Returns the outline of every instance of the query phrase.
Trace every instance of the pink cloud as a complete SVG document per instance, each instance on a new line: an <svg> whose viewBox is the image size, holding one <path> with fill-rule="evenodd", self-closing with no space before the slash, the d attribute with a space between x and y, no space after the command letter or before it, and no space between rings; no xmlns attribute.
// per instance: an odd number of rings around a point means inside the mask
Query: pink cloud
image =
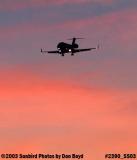
<svg viewBox="0 0 137 160"><path fill-rule="evenodd" d="M93 156L89 150L89 145L94 146L97 153L93 155L96 156L108 149L117 151L121 146L121 151L130 151L126 146L135 145L135 134L137 131L134 123L136 120L136 110L134 109L136 105L136 97L137 91L135 90L128 91L116 90L109 90L108 88L102 89L88 89L80 87L71 86L67 81L66 84L56 83L52 80L47 81L47 80L32 74L24 73L21 70L20 73L16 72L2 76L5 81L4 83L1 79L0 103L1 109L0 125L2 129L14 130L18 133L17 136L13 137L14 134L10 132L7 143L11 142L16 139L16 142L12 148L8 146L4 148L9 151L16 151L17 146L19 153L20 151L26 152L31 149L34 151L43 151L44 149L45 143L48 144L49 151L61 152L56 147L59 143L64 147L64 152L71 148L73 138L77 143L73 145L74 148L81 152L86 149L88 156ZM1 144L6 143L4 136L1 136ZM22 140L27 133L27 144ZM125 139L130 137L130 141L126 141ZM121 142L118 146L115 144ZM10 139L10 135L12 135L12 139ZM103 142L109 141L109 143L105 143ZM7 79L10 75L10 80ZM45 132L44 128L47 129Z"/></svg>
<svg viewBox="0 0 137 160"><path fill-rule="evenodd" d="M12 34L16 39L16 35L20 36L23 32L27 34L27 33L31 34L32 33L43 33L56 32L61 35L61 31L65 31L71 33L72 29L74 33L84 32L85 35L87 31L88 35L86 36L90 37L90 36L89 32L95 34L91 34L91 36L95 39L105 37L104 41L108 40L116 43L119 42L125 44L135 43L137 36L133 33L135 33L137 27L137 23L136 20L137 14L136 10L124 10L126 11L112 12L112 13L97 17L87 18L89 19L83 19L75 21L69 21L61 23L57 23L53 25L47 24L43 22L38 23L34 20L32 19L30 24L29 22L21 24L17 24L16 26L10 27L12 26L0 28L1 35L2 36L0 37ZM7 34L5 35L5 33L9 33Z"/></svg>
<svg viewBox="0 0 137 160"><path fill-rule="evenodd" d="M1 2L0 7L1 10L13 11L26 8L33 7L38 7L50 5L50 4L55 5L73 4L86 3L90 3L92 4L97 3L101 4L99 3L104 4L110 4L114 1L112 0L76 0L72 1L68 0L45 0L47 1L43 0L39 1L40 0L34 0L20 1L20 2L16 0L14 0L11 2L12 1L8 1L4 0L6 1Z"/></svg>
<svg viewBox="0 0 137 160"><path fill-rule="evenodd" d="M85 36L95 40L97 41L101 40L103 44L107 45L109 46L104 46L108 48L111 47L111 43L117 49L126 49L127 52L131 47L134 49L135 49L137 38L135 32L137 32L137 20L136 22L137 15L137 11L133 9L129 9L129 10L120 11L116 12L111 12L111 13L100 16L96 16L91 18L75 21L70 21L63 24L57 26L58 29L63 29L64 27L67 31L67 28L70 32L71 28L73 28L73 32L76 33L80 33L84 32L84 34ZM125 46L126 44L126 48L123 48L123 44Z"/></svg>
<svg viewBox="0 0 137 160"><path fill-rule="evenodd" d="M137 132L135 123L137 119L136 114L137 113L136 108L137 101L136 100L137 90L126 90L114 89L110 90L109 88L102 89L98 88L86 88L79 86L73 86L68 82L54 81L50 79L41 77L27 71L19 70L9 72L8 70L1 70L0 89L0 104L1 108L0 125L2 133L0 138L1 142L0 150L4 152L8 151L9 152L25 153L32 152L45 152L45 145L46 147L46 152L58 153L63 152L63 153L78 152L84 153L87 158L96 158L101 159L102 155L112 151L116 153L120 150L122 152L134 152L136 148L136 141L135 137ZM7 144L13 143L12 147ZM90 151L93 146L93 153Z"/></svg>
<svg viewBox="0 0 137 160"><path fill-rule="evenodd" d="M109 152L118 153L131 153L136 152L136 139L137 127L135 122L137 121L136 115L137 111L136 108L137 102L136 97L137 93L137 89L129 89L125 90L112 88L100 88L92 86L90 88L79 85L77 87L67 80L63 80L56 81L47 76L46 78L29 72L25 70L10 71L1 69L0 88L0 107L1 111L0 122L0 126L3 133L0 138L1 142L0 151L7 152L20 152L24 153L33 152L56 152L78 152L85 153L85 157L88 159L103 159L105 154ZM89 33L95 33L95 35L92 34L93 38L100 35L109 41L124 44L132 43L136 38L136 29L137 25L136 21L137 13L136 11L128 10L129 11L120 12L79 21L73 21L52 26L44 24L40 25L35 23L19 25L12 28L3 28L0 33L9 33L8 37L10 40L10 35L14 35L16 39L22 31L27 34L38 32L38 33L58 31L65 28L76 31L87 31ZM96 70L92 76L91 73L86 73L87 78L101 78L103 75ZM80 76L84 83L83 75ZM46 30L45 32L45 26L47 26ZM47 128L50 126L51 129Z"/></svg>
<svg viewBox="0 0 137 160"><path fill-rule="evenodd" d="M23 126L24 125L33 125L35 120L35 124L45 124L45 119L48 124L64 124L64 122L69 125L73 123L79 124L79 119L84 118L80 125L85 125L85 121L88 126L92 125L95 127L101 124L105 127L111 127L111 122L107 122L108 117L113 120L115 120L115 115L119 120L123 111L123 121L117 122L113 121L113 127L119 128L123 125L129 124L133 117L134 112L131 111L136 109L134 107L136 104L136 98L137 90L128 90L125 92L124 90L112 89L111 90L107 88L103 89L92 87L94 88L88 88L80 86L76 86L67 81L64 82L60 81L54 81L50 79L41 77L23 71L15 72L4 72L7 74L1 74L0 86L1 90L0 93L1 107L1 113L3 113L1 117L1 124L5 125L9 123L15 124L16 119L20 119L19 125L21 122ZM5 124L4 120L8 115L7 111L6 113L7 107L9 112L13 115L12 121L7 121L11 119L9 116ZM103 121L99 118L96 123L92 123L90 119L96 119L96 115L100 115L101 113ZM41 113L39 119L36 118L39 111ZM128 115L129 111L132 116ZM66 115L63 113L69 113ZM126 118L128 121L125 122ZM43 115L46 114L46 117ZM106 117L106 115L110 115ZM26 119L24 122L24 118ZM18 113L18 115L15 114Z"/></svg>

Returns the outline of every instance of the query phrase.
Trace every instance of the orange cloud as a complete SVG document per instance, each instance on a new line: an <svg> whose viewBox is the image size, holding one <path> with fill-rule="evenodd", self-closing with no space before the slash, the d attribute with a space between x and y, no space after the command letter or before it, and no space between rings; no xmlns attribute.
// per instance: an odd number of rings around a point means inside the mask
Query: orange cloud
<svg viewBox="0 0 137 160"><path fill-rule="evenodd" d="M0 89L0 107L1 113L0 120L1 136L0 138L1 142L0 151L6 152L29 153L29 152L36 153L40 152L53 153L80 153L85 155L86 157L91 158L105 159L104 154L113 152L114 153L135 152L137 127L135 123L137 119L136 116L137 112L136 107L137 102L136 99L137 90L120 90L105 88L106 89L94 88L85 88L81 86L76 86L67 81L57 81L39 76L24 70L18 70L9 72L8 70L1 70ZM8 145L12 143L12 147Z"/></svg>
<svg viewBox="0 0 137 160"><path fill-rule="evenodd" d="M69 117L78 123L79 118L80 120L83 116L89 125L91 121L91 116L96 119L95 113L98 115L102 113L105 115L109 113L110 116L117 115L117 118L122 115L118 113L124 113L125 117L129 114L134 114L135 104L136 106L136 90L127 90L127 92L120 90L114 90L116 89L111 90L106 88L102 89L92 87L92 88L85 87L72 85L70 82L65 81L54 81L50 79L42 77L38 77L35 75L29 73L25 73L21 72L15 72L11 73L7 72L6 75L1 76L0 85L1 90L0 92L1 106L3 106L1 111L7 115L6 111L8 106L8 111L13 114L17 112L20 114L12 118L19 118L21 111L25 116L24 117L28 118L28 122L33 123L30 118L37 120L36 115L40 112L38 124L43 121L45 117L44 114L46 114L47 123L51 121L51 114L55 117L59 117L56 119L53 118L53 121L60 121L62 124L65 119L69 125ZM99 118L97 121L98 124L102 123ZM104 117L105 123L108 119ZM20 118L23 124L26 124L26 121L23 122ZM130 110L130 104L133 105ZM109 122L104 124L109 125ZM49 116L47 113L50 112ZM74 111L71 113L72 109ZM72 121L71 119L70 125ZM70 113L66 114L63 113Z"/></svg>

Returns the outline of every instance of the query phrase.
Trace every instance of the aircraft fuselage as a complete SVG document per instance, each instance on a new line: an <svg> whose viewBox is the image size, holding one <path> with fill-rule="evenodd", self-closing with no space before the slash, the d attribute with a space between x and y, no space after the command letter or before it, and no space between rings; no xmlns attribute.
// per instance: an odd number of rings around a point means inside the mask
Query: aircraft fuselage
<svg viewBox="0 0 137 160"><path fill-rule="evenodd" d="M57 45L57 49L62 53L74 52L72 51L80 46L77 45L79 44L74 43L76 44L70 44L62 42L61 42Z"/></svg>

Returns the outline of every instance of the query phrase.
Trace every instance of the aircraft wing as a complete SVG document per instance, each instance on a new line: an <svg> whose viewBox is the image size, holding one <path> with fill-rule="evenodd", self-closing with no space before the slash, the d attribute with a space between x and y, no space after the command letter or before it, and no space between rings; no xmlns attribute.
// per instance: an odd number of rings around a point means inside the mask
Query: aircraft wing
<svg viewBox="0 0 137 160"><path fill-rule="evenodd" d="M75 54L77 52L79 52L89 51L95 49L97 48L87 48L85 49L76 49L74 50Z"/></svg>
<svg viewBox="0 0 137 160"><path fill-rule="evenodd" d="M41 49L41 53L52 53L55 54L60 52L58 50L54 51L45 51Z"/></svg>

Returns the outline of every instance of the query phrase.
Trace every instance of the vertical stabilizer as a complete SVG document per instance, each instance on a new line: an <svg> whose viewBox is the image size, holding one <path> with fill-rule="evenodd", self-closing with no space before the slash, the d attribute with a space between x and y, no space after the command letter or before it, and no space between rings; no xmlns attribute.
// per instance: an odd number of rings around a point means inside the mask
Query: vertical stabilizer
<svg viewBox="0 0 137 160"><path fill-rule="evenodd" d="M76 40L76 38L73 38L72 41L72 45L74 45Z"/></svg>

